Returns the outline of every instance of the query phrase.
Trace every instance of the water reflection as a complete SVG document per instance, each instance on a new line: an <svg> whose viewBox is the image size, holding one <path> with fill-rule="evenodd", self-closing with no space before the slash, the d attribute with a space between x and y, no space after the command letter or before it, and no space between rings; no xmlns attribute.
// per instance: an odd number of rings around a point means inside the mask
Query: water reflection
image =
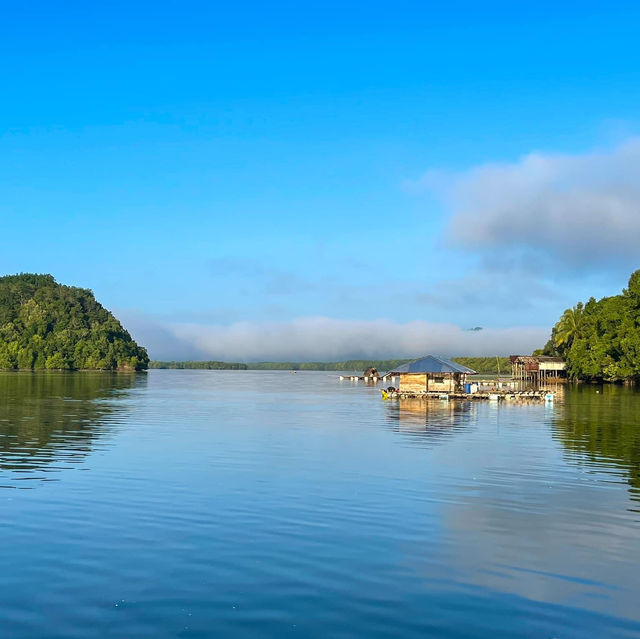
<svg viewBox="0 0 640 639"><path fill-rule="evenodd" d="M4 552L0 551L2 636L26 638L212 636L212 627L222 636L280 637L288 634L375 637L574 637L640 637L640 611L637 602L640 544L637 514L630 510L627 486L628 461L613 463L602 453L593 462L583 448L563 447L572 407L564 414L565 404L415 401L381 402L378 389L339 384L325 373L255 371L158 371L148 373L148 384L111 375L93 386L91 378L34 380L35 387L20 390L17 376L0 380L1 432L19 435L23 447L34 449L40 468L29 475L55 477L57 467L91 468L91 472L58 471L61 480L32 491L5 491L0 521ZM4 442L0 460L15 465L18 443ZM16 470L0 469L0 483L27 484ZM631 400L618 421L630 424L640 404ZM598 401L599 396L568 398L568 402ZM22 468L35 461L22 451Z"/></svg>
<svg viewBox="0 0 640 639"><path fill-rule="evenodd" d="M412 438L418 443L429 446L436 445L451 437L468 426L476 408L472 402L414 399L407 398L387 402L387 422L391 429Z"/></svg>
<svg viewBox="0 0 640 639"><path fill-rule="evenodd" d="M32 488L41 481L56 480L56 473L80 463L92 449L96 439L110 432L112 425L106 421L127 408L113 399L146 382L146 375L140 374L89 373L0 373L0 486L15 488Z"/></svg>
<svg viewBox="0 0 640 639"><path fill-rule="evenodd" d="M582 385L567 389L564 405L553 420L553 437L561 442L567 452L567 458L573 463L595 465L601 471L611 470L616 471L623 470L626 478L631 487L631 497L640 501L640 394L624 387L607 385L600 387Z"/></svg>

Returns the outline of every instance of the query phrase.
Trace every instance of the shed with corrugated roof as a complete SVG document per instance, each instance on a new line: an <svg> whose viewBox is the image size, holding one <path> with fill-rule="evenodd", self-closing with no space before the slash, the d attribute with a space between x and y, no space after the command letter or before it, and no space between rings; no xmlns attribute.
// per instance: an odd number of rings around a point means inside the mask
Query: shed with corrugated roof
<svg viewBox="0 0 640 639"><path fill-rule="evenodd" d="M447 359L431 355L427 355L401 365L386 373L385 378L399 378L399 385L398 390L402 393L420 394L427 392L458 392L463 391L467 376L477 374L474 370Z"/></svg>

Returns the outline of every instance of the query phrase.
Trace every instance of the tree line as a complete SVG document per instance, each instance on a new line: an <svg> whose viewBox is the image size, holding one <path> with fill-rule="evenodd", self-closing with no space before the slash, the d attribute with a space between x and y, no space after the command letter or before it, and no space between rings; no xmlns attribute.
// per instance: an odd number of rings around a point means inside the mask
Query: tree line
<svg viewBox="0 0 640 639"><path fill-rule="evenodd" d="M350 372L363 371L370 367L374 367L381 372L386 372L411 360L404 359L370 360L351 360L328 362L261 362L244 364L215 361L150 361L149 368L155 369L194 369L217 370L264 370L325 371L346 371ZM511 371L509 357L457 357L451 360L484 374L506 373Z"/></svg>
<svg viewBox="0 0 640 639"><path fill-rule="evenodd" d="M218 361L149 361L149 368L154 369L205 370L247 370L247 364L239 363L233 363Z"/></svg>

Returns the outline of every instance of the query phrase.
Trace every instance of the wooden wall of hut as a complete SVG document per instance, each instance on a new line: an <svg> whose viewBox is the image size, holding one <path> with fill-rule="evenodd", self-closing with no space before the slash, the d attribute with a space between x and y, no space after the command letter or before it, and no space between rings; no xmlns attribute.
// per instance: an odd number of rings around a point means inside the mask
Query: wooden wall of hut
<svg viewBox="0 0 640 639"><path fill-rule="evenodd" d="M433 392L453 392L460 389L461 384L464 382L464 376L458 374L408 373L403 373L399 375L399 389L401 392L414 393L421 393L426 391Z"/></svg>
<svg viewBox="0 0 640 639"><path fill-rule="evenodd" d="M414 393L420 393L426 391L427 387L427 374L421 373L403 373L399 375L399 389L401 392Z"/></svg>

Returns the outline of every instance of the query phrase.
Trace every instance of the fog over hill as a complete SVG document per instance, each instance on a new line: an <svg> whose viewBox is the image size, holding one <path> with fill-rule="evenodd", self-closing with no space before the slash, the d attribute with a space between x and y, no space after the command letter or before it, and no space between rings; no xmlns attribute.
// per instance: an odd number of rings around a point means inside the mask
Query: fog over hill
<svg viewBox="0 0 640 639"><path fill-rule="evenodd" d="M280 322L241 322L228 325L185 323L165 323L140 315L120 313L135 338L147 346L152 359L162 360L199 359L252 362L261 361L332 361L348 359L383 359L393 357L414 357L427 353L456 356L508 355L514 353L529 353L546 341L550 327L516 327L470 330L450 324L416 321L403 323L386 320L340 320L323 317L306 317Z"/></svg>

